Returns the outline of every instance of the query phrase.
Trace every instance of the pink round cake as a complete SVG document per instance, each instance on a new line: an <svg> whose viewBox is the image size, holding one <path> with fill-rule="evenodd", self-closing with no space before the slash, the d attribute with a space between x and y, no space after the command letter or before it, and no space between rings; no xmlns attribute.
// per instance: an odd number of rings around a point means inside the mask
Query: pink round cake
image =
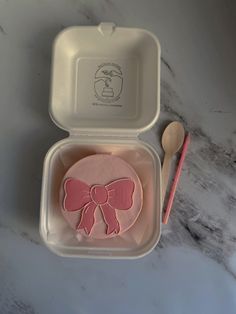
<svg viewBox="0 0 236 314"><path fill-rule="evenodd" d="M64 217L73 229L77 230L81 235L99 239L109 238L123 233L129 229L135 222L138 217L142 207L143 196L143 192L140 180L134 169L126 162L122 159L116 156L105 154L96 154L84 158L80 160L71 167L64 176L60 191L61 209Z"/></svg>

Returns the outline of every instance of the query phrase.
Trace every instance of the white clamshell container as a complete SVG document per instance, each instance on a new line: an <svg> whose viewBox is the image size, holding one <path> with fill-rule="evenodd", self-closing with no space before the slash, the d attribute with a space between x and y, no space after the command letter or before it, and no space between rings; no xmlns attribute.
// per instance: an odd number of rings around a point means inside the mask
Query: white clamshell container
<svg viewBox="0 0 236 314"><path fill-rule="evenodd" d="M120 28L111 23L102 23L98 26L88 26L70 27L59 33L54 42L53 51L50 115L53 121L61 128L69 132L69 137L55 144L47 153L44 163L41 201L40 232L42 238L49 249L61 256L68 256L94 258L137 258L145 255L155 247L160 237L161 229L161 169L160 162L157 152L149 145L139 140L137 135L152 127L158 118L160 107L160 46L156 37L151 33L143 29L127 28ZM97 153L109 153L120 157L129 163L136 171L141 181L143 189L143 208L133 227L123 234L115 237L103 240L86 238L80 238L78 233L70 227L63 217L60 210L59 193L61 182L68 169L76 162L82 158Z"/></svg>

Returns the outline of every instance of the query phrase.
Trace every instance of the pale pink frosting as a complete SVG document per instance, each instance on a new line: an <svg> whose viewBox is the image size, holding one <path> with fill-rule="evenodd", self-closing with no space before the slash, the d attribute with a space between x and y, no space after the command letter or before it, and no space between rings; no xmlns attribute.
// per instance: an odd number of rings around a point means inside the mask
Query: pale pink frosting
<svg viewBox="0 0 236 314"><path fill-rule="evenodd" d="M61 207L63 215L73 229L76 229L81 218L81 210L75 211L65 211L63 204L65 193L63 189L63 183L66 179L71 178L80 180L90 186L99 185L105 186L111 182L124 178L130 178L134 183L135 188L132 197L132 204L129 210L116 210L116 216L120 226L119 234L121 234L128 230L135 222L142 208L143 192L140 180L135 171L127 162L116 156L107 154L96 154L84 158L80 160L71 167L64 176L60 191ZM106 225L104 222L104 218L101 213L101 211L98 206L94 212L95 222L91 231L88 237L100 239L111 237L118 235L114 233L107 235L106 232ZM86 236L86 233L82 230L78 230L79 234Z"/></svg>

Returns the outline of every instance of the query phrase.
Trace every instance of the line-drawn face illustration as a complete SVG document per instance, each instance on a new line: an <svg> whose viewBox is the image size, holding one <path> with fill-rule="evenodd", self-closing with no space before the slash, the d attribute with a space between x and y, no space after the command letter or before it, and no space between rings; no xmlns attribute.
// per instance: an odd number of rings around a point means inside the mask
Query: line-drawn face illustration
<svg viewBox="0 0 236 314"><path fill-rule="evenodd" d="M106 64L101 64L95 74L94 88L95 92L95 96L101 101L106 102L108 103L117 101L120 97L122 91L123 85L123 81L122 72L120 66L117 65L113 63L104 63Z"/></svg>

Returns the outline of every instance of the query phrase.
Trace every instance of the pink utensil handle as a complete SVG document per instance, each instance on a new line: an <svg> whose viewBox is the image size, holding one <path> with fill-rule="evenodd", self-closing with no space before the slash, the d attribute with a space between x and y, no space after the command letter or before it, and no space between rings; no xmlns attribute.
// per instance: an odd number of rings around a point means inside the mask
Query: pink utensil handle
<svg viewBox="0 0 236 314"><path fill-rule="evenodd" d="M182 170L183 165L186 155L189 143L190 143L190 134L188 134L185 139L180 159L178 165L174 180L174 181L171 188L170 194L167 205L166 210L164 214L163 223L166 224L167 224L171 210L172 207L175 194L179 180Z"/></svg>

